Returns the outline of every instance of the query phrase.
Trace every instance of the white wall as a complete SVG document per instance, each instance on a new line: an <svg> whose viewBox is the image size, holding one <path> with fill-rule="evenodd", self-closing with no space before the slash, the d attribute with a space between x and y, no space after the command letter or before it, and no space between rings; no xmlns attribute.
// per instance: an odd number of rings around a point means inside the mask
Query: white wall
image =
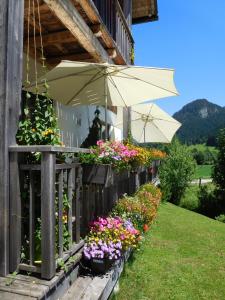
<svg viewBox="0 0 225 300"><path fill-rule="evenodd" d="M92 122L94 118L94 113L96 109L96 106L80 106L74 107L70 106L66 106L58 102L56 104L56 110L58 118L58 122L61 133L63 143L67 146L79 147L84 140L85 140L88 135L89 131L89 127L92 127ZM122 140L122 130L113 127L113 124L116 124L117 116L114 112L109 111L107 116L108 120L108 124L112 124L110 131L111 138L113 139ZM104 107L99 107L100 112L100 118L103 122L105 119L105 111ZM122 110L122 108L118 108L118 111Z"/></svg>

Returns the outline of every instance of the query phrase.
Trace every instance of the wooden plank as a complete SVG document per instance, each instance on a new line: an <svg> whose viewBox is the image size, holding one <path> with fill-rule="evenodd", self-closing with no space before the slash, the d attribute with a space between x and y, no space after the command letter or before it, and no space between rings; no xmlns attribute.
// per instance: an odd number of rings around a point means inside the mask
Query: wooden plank
<svg viewBox="0 0 225 300"><path fill-rule="evenodd" d="M41 225L41 233L42 237L41 246L42 259L41 274L42 278L46 279L50 279L54 276L56 272L55 257L55 154L49 153L43 153L41 163Z"/></svg>
<svg viewBox="0 0 225 300"><path fill-rule="evenodd" d="M70 43L77 42L76 38L72 35L70 31L66 30L64 31L48 33L42 35L42 42L44 47L51 45L54 45L58 43ZM36 39L36 43L37 47L41 47L41 40L40 36L37 36ZM24 43L26 47L28 41L26 39Z"/></svg>
<svg viewBox="0 0 225 300"><path fill-rule="evenodd" d="M35 194L34 190L35 186L34 179L34 172L30 171L30 189L29 194L30 199L29 206L29 253L30 265L33 265L34 261L35 244Z"/></svg>
<svg viewBox="0 0 225 300"><path fill-rule="evenodd" d="M6 292L0 291L0 299L3 300L10 300L15 299L15 293ZM20 295L17 294L16 296L16 300L34 300L38 298L34 297L36 298L28 296Z"/></svg>
<svg viewBox="0 0 225 300"><path fill-rule="evenodd" d="M41 273L41 268L37 266L25 264L24 263L20 263L19 266L19 270L22 271L30 272L35 273Z"/></svg>
<svg viewBox="0 0 225 300"><path fill-rule="evenodd" d="M47 60L49 64L54 65L58 64L59 63L63 60L80 61L91 62L95 62L94 58L87 52L83 53L73 54L67 55L62 55L55 57L48 57Z"/></svg>
<svg viewBox="0 0 225 300"><path fill-rule="evenodd" d="M72 219L72 211L73 201L74 185L74 168L70 168L72 169L68 170L68 183L67 192L69 208L68 209L68 219L67 217L68 223L69 241L69 249L72 245L73 240Z"/></svg>
<svg viewBox="0 0 225 300"><path fill-rule="evenodd" d="M58 244L59 256L61 258L63 255L63 170L60 170L59 177L58 197L58 242L59 240Z"/></svg>
<svg viewBox="0 0 225 300"><path fill-rule="evenodd" d="M12 145L14 146L9 146L9 151L12 152L47 152L58 153L56 152L63 153L77 153L81 152L86 153L90 153L90 149L81 148L73 147L65 147L57 146L45 145L35 146L37 145L31 146L26 146Z"/></svg>
<svg viewBox="0 0 225 300"><path fill-rule="evenodd" d="M88 277L78 277L78 278L71 287L63 296L61 300L67 300L82 299L82 298L85 293L85 291L91 283L93 279L91 277L87 276Z"/></svg>
<svg viewBox="0 0 225 300"><path fill-rule="evenodd" d="M0 2L0 85L0 159L0 275L5 276L9 271L9 167L8 146L15 143L15 136L17 129L17 123L20 110L22 75L22 58L23 36L23 7L24 1L2 0Z"/></svg>
<svg viewBox="0 0 225 300"><path fill-rule="evenodd" d="M97 9L93 3L92 1L88 0L76 0L77 4L78 2L82 8L85 12L92 24L98 24L100 20L100 17Z"/></svg>
<svg viewBox="0 0 225 300"><path fill-rule="evenodd" d="M35 165L27 164L21 164L20 166L20 170L25 170L32 171L30 170L36 171L40 171L41 169L41 165L39 164ZM70 169L71 169L71 166L74 166L78 164L76 163L69 164L65 163L60 163L62 164L56 164L55 168L57 169L55 170Z"/></svg>
<svg viewBox="0 0 225 300"><path fill-rule="evenodd" d="M85 22L79 13L70 1L66 0L44 0L49 7L52 11L64 25L75 37L85 50L90 53L97 62L111 62L107 53L102 46L91 30Z"/></svg>
<svg viewBox="0 0 225 300"><path fill-rule="evenodd" d="M80 242L81 228L81 193L80 193L82 181L82 168L80 165L77 169L76 176L76 181L75 200L75 242L78 243Z"/></svg>
<svg viewBox="0 0 225 300"><path fill-rule="evenodd" d="M46 295L49 290L49 289L47 286L39 284L37 284L29 282L29 283L24 281L18 280L12 280L11 284L7 286L6 284L7 280L6 278L5 280L0 282L0 291L10 292L14 294L14 298L11 299L17 299L17 294L20 295L32 297L39 299L40 299Z"/></svg>
<svg viewBox="0 0 225 300"><path fill-rule="evenodd" d="M9 186L10 190L10 272L14 272L18 267L20 261L21 241L21 206L20 189L19 174L18 157L18 153L10 153L10 182Z"/></svg>

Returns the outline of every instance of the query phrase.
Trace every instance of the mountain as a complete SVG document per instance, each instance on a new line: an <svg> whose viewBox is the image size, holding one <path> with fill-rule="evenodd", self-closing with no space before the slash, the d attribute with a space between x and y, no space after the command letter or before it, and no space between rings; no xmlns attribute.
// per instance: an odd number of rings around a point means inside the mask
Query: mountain
<svg viewBox="0 0 225 300"><path fill-rule="evenodd" d="M180 111L177 112L172 116L183 124L177 133L178 138L183 142L190 144L203 143L207 143L210 145L215 145L216 136L220 128L225 128L225 108L210 102L205 99L199 99L189 103L183 107Z"/></svg>

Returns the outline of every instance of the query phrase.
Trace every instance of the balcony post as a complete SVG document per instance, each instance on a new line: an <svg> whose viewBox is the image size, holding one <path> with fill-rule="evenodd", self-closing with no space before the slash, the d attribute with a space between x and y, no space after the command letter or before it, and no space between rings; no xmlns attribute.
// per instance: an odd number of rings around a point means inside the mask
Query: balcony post
<svg viewBox="0 0 225 300"><path fill-rule="evenodd" d="M56 271L55 252L55 176L55 153L46 152L42 153L41 168L41 239L42 237L41 243L42 261L41 274L42 278L46 279L50 279L54 276Z"/></svg>

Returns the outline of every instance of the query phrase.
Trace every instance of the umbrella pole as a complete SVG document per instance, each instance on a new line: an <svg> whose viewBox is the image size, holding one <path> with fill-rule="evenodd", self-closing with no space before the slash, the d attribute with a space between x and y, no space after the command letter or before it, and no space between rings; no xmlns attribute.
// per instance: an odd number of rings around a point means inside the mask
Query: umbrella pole
<svg viewBox="0 0 225 300"><path fill-rule="evenodd" d="M146 139L145 134L145 130L146 128L144 126L144 144Z"/></svg>
<svg viewBox="0 0 225 300"><path fill-rule="evenodd" d="M105 85L104 90L105 88L105 94L104 92L105 96L105 141L109 140L108 139L108 126L107 122L108 124L107 115L107 78L105 74Z"/></svg>

